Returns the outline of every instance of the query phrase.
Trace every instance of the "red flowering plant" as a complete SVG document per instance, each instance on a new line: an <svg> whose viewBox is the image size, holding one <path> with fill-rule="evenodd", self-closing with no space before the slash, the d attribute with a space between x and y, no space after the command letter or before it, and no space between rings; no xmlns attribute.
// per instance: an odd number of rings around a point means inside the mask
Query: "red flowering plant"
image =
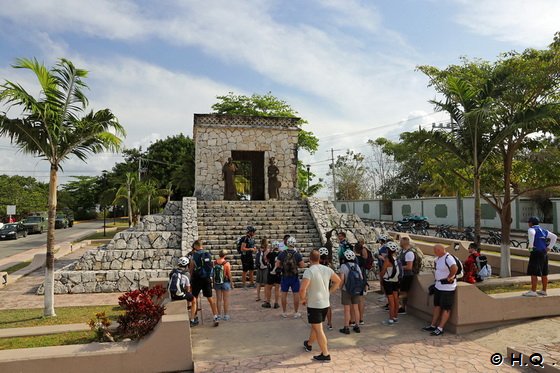
<svg viewBox="0 0 560 373"><path fill-rule="evenodd" d="M161 304L166 291L163 287L158 285L152 288L144 288L137 290L127 292L119 297L119 305L125 310L125 314L118 317L119 326L117 330L122 338L129 338L136 340L141 338L151 332L161 318L164 313L165 308Z"/></svg>

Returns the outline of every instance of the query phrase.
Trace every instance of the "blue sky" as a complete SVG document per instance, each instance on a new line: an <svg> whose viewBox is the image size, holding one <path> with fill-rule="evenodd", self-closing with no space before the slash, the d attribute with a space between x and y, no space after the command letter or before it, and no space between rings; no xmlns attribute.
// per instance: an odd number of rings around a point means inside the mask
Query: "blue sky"
<svg viewBox="0 0 560 373"><path fill-rule="evenodd" d="M164 1L0 0L0 79L16 80L32 90L37 88L30 74L12 69L10 65L19 57L36 57L50 66L61 56L90 71L90 101L92 109L111 108L127 130L126 147L147 147L152 141L182 132L191 136L193 113L208 113L217 96L231 91L242 94L271 92L291 104L309 123L308 128L320 138L321 147L315 155L299 155L320 176L328 170L329 148L344 149L349 147L367 153L366 139L384 136L396 139L400 132L445 119L443 115L434 113L428 101L435 96L424 75L414 70L417 65L429 64L441 67L458 62L460 55L493 60L500 52L546 47L559 27L560 2L553 0L401 0L360 1L356 0L248 0ZM15 152L6 139L0 141L1 173L30 175L46 181L48 165ZM120 159L117 155L104 154L92 158L88 163L68 160L61 182L74 175L97 175Z"/></svg>

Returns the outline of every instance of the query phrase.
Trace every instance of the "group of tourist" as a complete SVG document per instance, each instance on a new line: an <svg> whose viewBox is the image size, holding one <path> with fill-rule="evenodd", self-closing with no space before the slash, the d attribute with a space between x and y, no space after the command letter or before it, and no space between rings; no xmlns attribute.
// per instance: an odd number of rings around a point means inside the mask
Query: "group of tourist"
<svg viewBox="0 0 560 373"><path fill-rule="evenodd" d="M316 341L322 353L313 357L320 361L330 361L326 336L323 330L323 323L327 321L327 328L332 331L332 312L330 306L330 294L341 288L341 300L344 310L344 324L339 332L350 335L351 330L360 334L360 326L364 324L364 296L368 287L368 263L374 256L378 259L380 290L387 299L388 320L383 321L383 325L392 326L399 323L398 315L406 313L407 297L414 277L422 270L424 255L411 244L409 237L403 235L397 244L390 236L381 235L378 240L380 247L374 255L360 238L355 246L349 243L344 232L338 232L339 243L337 257L339 265L335 268L332 251L324 247L311 250L309 257L309 267L304 263L302 255L296 247L297 241L289 235L285 235L282 242L270 244L267 239L262 239L259 248L255 242L256 229L249 225L244 236L238 240L237 247L242 263L242 285L244 289L256 288L256 301L262 301L262 308L282 308L281 317L287 318L288 292L293 292L293 318L297 319L303 317L299 311L300 304L307 306L307 316L311 329L310 336L303 344L306 351L312 351L312 346ZM204 250L200 240L193 243L193 250L189 255L178 260L178 268L172 271L168 287L173 300L185 299L190 302L190 324L195 327L198 323L197 312L197 298L201 292L207 299L212 311L214 325L218 327L220 320L229 321L229 292L234 286L226 250L221 250L217 259L213 260L209 252ZM469 256L463 264L441 244L434 245L434 272L435 282L430 288L434 305L431 323L422 329L434 336L443 336L445 326L450 316L454 301L458 277L469 283L475 283L489 277L491 270L486 257L480 254L480 248L472 242L469 246ZM531 251L528 272L532 279L532 290L522 295L529 296L546 295L548 267L546 252L556 243L557 236L541 228L537 218L529 218L529 246ZM538 275L542 277L542 290L536 291ZM300 282L299 269L307 267ZM212 287L216 292L216 302L212 296ZM256 270L256 286L253 278ZM261 299L261 288L265 293Z"/></svg>

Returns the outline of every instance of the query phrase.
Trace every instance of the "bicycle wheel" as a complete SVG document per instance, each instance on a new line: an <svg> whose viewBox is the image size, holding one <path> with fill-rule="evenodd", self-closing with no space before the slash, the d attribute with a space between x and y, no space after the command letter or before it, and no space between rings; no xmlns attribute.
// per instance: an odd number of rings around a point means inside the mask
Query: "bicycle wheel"
<svg viewBox="0 0 560 373"><path fill-rule="evenodd" d="M511 247L512 246L517 248L520 247L520 242L516 240L510 240Z"/></svg>

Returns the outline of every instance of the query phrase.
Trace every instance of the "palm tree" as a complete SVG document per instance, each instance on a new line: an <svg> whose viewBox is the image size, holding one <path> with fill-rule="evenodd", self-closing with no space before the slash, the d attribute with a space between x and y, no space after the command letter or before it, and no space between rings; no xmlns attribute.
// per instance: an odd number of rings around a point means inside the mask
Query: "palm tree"
<svg viewBox="0 0 560 373"><path fill-rule="evenodd" d="M117 191L114 199L113 204L118 204L119 201L125 200L127 204L128 219L129 227L137 223L139 212L139 183L137 174L134 172L126 173L126 179L123 184L119 187Z"/></svg>
<svg viewBox="0 0 560 373"><path fill-rule="evenodd" d="M0 101L11 107L21 108L23 115L17 118L8 118L4 113L0 123L0 135L8 137L22 152L40 157L50 162L50 171L48 209L48 225L45 279L44 316L56 316L54 308L54 252L58 173L62 163L73 155L84 162L90 154L108 151L119 151L125 131L109 108L85 114L88 103L84 91L87 87L83 79L87 77L87 71L75 67L71 61L61 58L54 67L49 70L35 59L18 59L13 68L32 70L41 86L41 92L38 98L34 97L19 84L6 80L0 87Z"/></svg>
<svg viewBox="0 0 560 373"><path fill-rule="evenodd" d="M140 186L140 194L144 196L147 200L147 214L150 215L151 213L151 206L155 203L158 208L168 200L163 196L167 196L167 189L161 189L157 188L157 184L153 180L149 180L145 182Z"/></svg>

